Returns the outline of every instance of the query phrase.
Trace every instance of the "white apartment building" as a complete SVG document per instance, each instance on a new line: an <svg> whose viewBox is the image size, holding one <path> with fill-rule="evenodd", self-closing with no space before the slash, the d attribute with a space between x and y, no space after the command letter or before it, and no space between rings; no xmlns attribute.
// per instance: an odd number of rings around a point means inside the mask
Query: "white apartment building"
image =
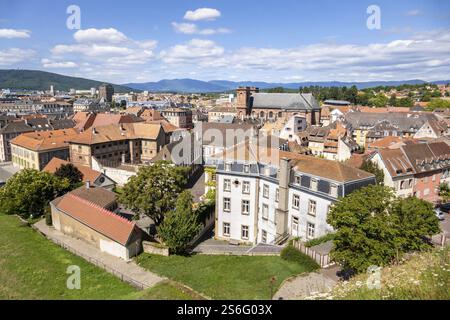
<svg viewBox="0 0 450 320"><path fill-rule="evenodd" d="M326 220L330 207L340 196L344 196L359 188L375 183L375 177L370 173L344 165L338 162L277 150L278 162L260 153L270 154L267 149L259 147L257 155L255 145L248 141L229 149L215 159L217 167L216 174L216 208L215 237L219 239L254 244L260 243L277 244L291 236L298 237L304 241L322 236L332 231Z"/></svg>

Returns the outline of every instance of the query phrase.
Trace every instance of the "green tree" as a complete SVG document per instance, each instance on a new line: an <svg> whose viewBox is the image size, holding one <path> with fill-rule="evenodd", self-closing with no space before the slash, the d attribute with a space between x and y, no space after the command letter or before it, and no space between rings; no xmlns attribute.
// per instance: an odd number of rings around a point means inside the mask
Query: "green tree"
<svg viewBox="0 0 450 320"><path fill-rule="evenodd" d="M360 169L373 174L375 175L377 183L381 185L384 184L384 174L383 170L378 167L377 164L376 164L369 160L365 160L362 164L360 168Z"/></svg>
<svg viewBox="0 0 450 320"><path fill-rule="evenodd" d="M193 211L193 197L189 191L185 190L179 196L176 202L175 210L173 211L167 212L164 220L157 228L158 234L171 251L176 254L183 253L189 243L200 231L202 227L197 216L196 212Z"/></svg>
<svg viewBox="0 0 450 320"><path fill-rule="evenodd" d="M399 246L400 252L404 252L427 249L430 246L428 242L424 241L424 237L427 236L437 234L440 230L439 223L434 213L432 204L416 197L409 197L405 199L399 198L395 204L392 215L393 215L394 222L398 227L395 240L396 246Z"/></svg>
<svg viewBox="0 0 450 320"><path fill-rule="evenodd" d="M29 169L24 169L9 179L4 187L0 189L0 212L4 214L17 214L24 218L34 217L42 215L45 209L53 199L61 195L70 190L70 182L66 179L61 179L50 173Z"/></svg>
<svg viewBox="0 0 450 320"><path fill-rule="evenodd" d="M442 99L432 99L428 104L427 106L427 110L434 111L432 110L439 109L443 109L450 108L450 101Z"/></svg>
<svg viewBox="0 0 450 320"><path fill-rule="evenodd" d="M55 172L55 176L56 176L62 179L66 178L70 183L73 190L74 189L80 186L83 179L83 175L77 167L70 163L66 164L64 164L59 167Z"/></svg>
<svg viewBox="0 0 450 320"><path fill-rule="evenodd" d="M395 106L397 105L397 101L396 94L392 94L389 100L389 105L391 106Z"/></svg>
<svg viewBox="0 0 450 320"><path fill-rule="evenodd" d="M160 161L149 166L140 168L138 174L130 178L127 184L125 184L119 197L119 201L136 213L146 215L152 219L157 226L163 222L165 213L174 209L176 200L183 189L187 182L187 174L188 168L173 165L166 161Z"/></svg>
<svg viewBox="0 0 450 320"><path fill-rule="evenodd" d="M450 189L447 183L441 183L439 187L439 196L441 197L443 202L446 203L450 200Z"/></svg>
<svg viewBox="0 0 450 320"><path fill-rule="evenodd" d="M397 259L404 253L413 250L422 250L430 246L424 238L434 234L439 231L438 221L433 212L431 205L422 200L416 198L398 199L390 188L379 185L373 185L360 189L341 199L331 208L327 221L336 231L334 243L334 247L331 252L332 258L340 264L344 270L350 270L356 272L365 272L370 265L384 266Z"/></svg>

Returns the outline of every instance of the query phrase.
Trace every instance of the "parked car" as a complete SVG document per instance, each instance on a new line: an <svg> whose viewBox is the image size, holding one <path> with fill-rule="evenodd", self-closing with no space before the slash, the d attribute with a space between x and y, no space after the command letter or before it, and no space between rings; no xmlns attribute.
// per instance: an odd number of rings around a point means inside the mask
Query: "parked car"
<svg viewBox="0 0 450 320"><path fill-rule="evenodd" d="M443 212L448 213L450 212L450 203L446 203L440 206L440 210Z"/></svg>
<svg viewBox="0 0 450 320"><path fill-rule="evenodd" d="M437 218L441 221L445 219L445 213L443 211L442 212L440 208L435 208L434 211Z"/></svg>

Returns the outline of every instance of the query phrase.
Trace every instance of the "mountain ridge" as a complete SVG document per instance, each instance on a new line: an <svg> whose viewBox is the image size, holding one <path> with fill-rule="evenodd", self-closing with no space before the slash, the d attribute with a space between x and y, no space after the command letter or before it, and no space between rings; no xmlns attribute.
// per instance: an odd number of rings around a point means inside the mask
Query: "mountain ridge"
<svg viewBox="0 0 450 320"><path fill-rule="evenodd" d="M37 70L7 69L0 69L0 88L32 90L49 90L51 84L53 85L55 90L68 91L72 88L83 90L88 90L93 87L97 88L102 84L110 82L100 81L78 77L65 76L60 74ZM110 83L114 88L114 92L127 92L136 90L125 86Z"/></svg>
<svg viewBox="0 0 450 320"><path fill-rule="evenodd" d="M334 81L312 81L284 83L280 82L248 81L213 80L205 81L187 78L180 79L165 79L155 82L112 84L116 92L144 91L159 92L202 93L225 92L233 91L240 86L256 86L263 90L276 87L280 87L297 90L299 87L312 86L316 85L324 87L341 86L351 87L353 85L360 89L378 86L395 86L403 84L420 84L428 82L419 79L387 81L348 82ZM73 77L50 72L37 70L13 69L0 69L0 88L38 90L48 90L52 84L56 90L60 90L67 91L72 88L88 90L93 87L97 87L105 82L78 77ZM430 81L435 84L450 83L450 80Z"/></svg>
<svg viewBox="0 0 450 320"><path fill-rule="evenodd" d="M282 87L288 89L297 89L300 87L314 86L331 87L341 87L345 86L350 87L354 85L359 89L362 89L379 86L396 86L404 84L415 84L432 83L437 84L450 83L450 80L440 80L428 82L418 79L390 81L378 81L356 82L326 81L311 81L286 83L276 82L248 81L240 81L218 80L204 81L186 78L184 79L166 79L155 82L133 83L127 83L122 85L141 90L145 90L155 92L187 92L191 93L208 92L222 92L231 91L240 86L255 86L261 89L267 89L277 87Z"/></svg>

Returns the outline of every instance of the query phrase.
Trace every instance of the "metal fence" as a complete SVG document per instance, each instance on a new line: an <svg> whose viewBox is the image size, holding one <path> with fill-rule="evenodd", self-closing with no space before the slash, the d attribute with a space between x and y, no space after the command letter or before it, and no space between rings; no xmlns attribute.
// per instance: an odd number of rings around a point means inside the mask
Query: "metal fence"
<svg viewBox="0 0 450 320"><path fill-rule="evenodd" d="M323 268L325 268L335 264L331 259L329 254L327 253L320 253L314 250L310 247L306 247L305 244L299 241L293 241L293 246L300 251L313 259Z"/></svg>
<svg viewBox="0 0 450 320"><path fill-rule="evenodd" d="M128 276L117 270L105 264L99 260L92 257L86 255L78 251L72 247L57 239L51 237L45 236L56 244L76 255L97 266L101 268L115 276L125 282L126 282L139 289L143 290L150 287L149 286Z"/></svg>

